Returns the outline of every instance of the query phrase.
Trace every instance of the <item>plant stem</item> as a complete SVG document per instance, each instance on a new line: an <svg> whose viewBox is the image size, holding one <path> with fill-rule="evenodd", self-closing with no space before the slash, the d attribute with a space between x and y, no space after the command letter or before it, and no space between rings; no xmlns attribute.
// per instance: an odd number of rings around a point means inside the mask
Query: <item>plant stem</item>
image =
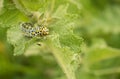
<svg viewBox="0 0 120 79"><path fill-rule="evenodd" d="M76 79L76 77L75 73L73 69L69 64L70 58L69 60L69 56L67 59L66 55L65 57L63 51L60 51L62 50L58 47L55 47L50 40L46 42L47 45L52 52L53 56L54 56L57 62L65 74L67 78L68 79Z"/></svg>
<svg viewBox="0 0 120 79"><path fill-rule="evenodd" d="M53 53L53 54L57 61L60 66L67 77L67 79L76 79L75 74L76 73L72 71L72 67L71 69L69 66L67 66L65 61L63 57L62 59L62 55L63 53L57 51L60 51L54 48L52 49Z"/></svg>

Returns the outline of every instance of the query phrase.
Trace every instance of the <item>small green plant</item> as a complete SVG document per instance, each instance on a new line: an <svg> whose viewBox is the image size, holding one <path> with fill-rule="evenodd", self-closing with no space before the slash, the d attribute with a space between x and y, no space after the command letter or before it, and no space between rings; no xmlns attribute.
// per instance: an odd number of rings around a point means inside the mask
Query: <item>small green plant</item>
<svg viewBox="0 0 120 79"><path fill-rule="evenodd" d="M108 0L103 1L99 0L0 0L0 39L4 40L5 42L8 46L8 50L11 50L13 55L16 57L23 56L34 56L34 54L37 54L36 59L39 55L44 58L45 54L46 55L52 54L55 59L55 60L63 71L63 75L58 69L56 73L60 75L59 76L51 79L111 79L116 78L114 79L119 79L120 67L119 61L120 53L120 29L119 25L120 25L119 19L120 21L119 1L117 0L112 0L108 1ZM9 63L10 67L12 67L10 71L15 70L29 74L40 74L38 73L36 68L36 70L19 66L15 66ZM56 64L54 63L56 62L51 62L52 59L48 56L46 56L46 61L43 61L40 58L40 62L35 61L33 62L41 63L46 65L46 62L51 66L50 64ZM1 69L3 67L0 71L4 71L4 65L2 66L0 65ZM45 68L41 68L41 73L45 73L43 69ZM30 78L25 77L25 79L32 79L32 77ZM114 2L114 6L110 4ZM50 75L49 70L47 73L49 73L48 75ZM39 79L43 79L41 78L36 78ZM45 66L41 66L39 67L43 67ZM32 61L29 62L33 63ZM44 76L44 74L41 75ZM0 45L1 47L1 42ZM113 63L116 62L115 64Z"/></svg>
<svg viewBox="0 0 120 79"><path fill-rule="evenodd" d="M74 21L77 20L78 17L77 16L72 14L72 15L67 12L69 6L66 2L64 5L56 6L58 8L55 8L55 1L57 0L48 1L50 0L45 1L45 0L39 2L39 0L34 1L29 1L27 2L23 0L13 0L12 3L13 3L8 10L10 12L9 15L10 15L7 19L2 21L2 25L3 27L7 27L9 28L7 32L7 38L8 42L14 46L14 55L18 55L25 54L29 47L38 43L41 42L40 47L41 48L42 48L44 44L45 46L50 49L46 52L51 52L55 57L57 61L66 75L68 79L76 79L75 72L79 66L80 62L81 61L78 61L80 57L80 53L81 49L80 48L83 42L83 39L74 33L73 31L76 25L75 25ZM7 11L6 13L5 11L6 15L4 13L1 18L4 18L4 16L8 15ZM38 50L42 53L45 53L40 51L42 50ZM33 7L30 6L34 5L33 6ZM51 22L51 23L48 22L52 21ZM22 24L19 23L21 22ZM48 29L49 27L49 31Z"/></svg>

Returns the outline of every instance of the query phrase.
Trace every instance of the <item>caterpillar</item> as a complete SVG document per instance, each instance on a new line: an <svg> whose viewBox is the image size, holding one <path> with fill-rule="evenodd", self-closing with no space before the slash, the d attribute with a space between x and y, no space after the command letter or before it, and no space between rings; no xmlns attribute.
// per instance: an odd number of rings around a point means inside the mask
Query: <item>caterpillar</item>
<svg viewBox="0 0 120 79"><path fill-rule="evenodd" d="M20 26L22 31L25 36L30 37L41 37L45 36L49 34L49 30L46 26L33 24L29 22L22 22L24 23L20 23Z"/></svg>

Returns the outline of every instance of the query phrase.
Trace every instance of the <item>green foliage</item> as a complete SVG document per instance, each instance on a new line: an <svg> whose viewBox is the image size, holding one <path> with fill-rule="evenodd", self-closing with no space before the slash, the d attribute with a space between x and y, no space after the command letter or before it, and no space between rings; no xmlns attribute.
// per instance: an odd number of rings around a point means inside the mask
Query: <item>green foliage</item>
<svg viewBox="0 0 120 79"><path fill-rule="evenodd" d="M120 63L119 59L120 55L120 21L119 23L120 17L120 8L119 4L120 4L118 0L103 0L105 1L97 0L1 0L0 3L0 60L0 72L0 78L5 79L22 79L67 79L114 79L119 79L120 69ZM40 38L34 37L32 38L24 36L23 32L21 31L20 22L29 22L37 24L43 23L39 21L46 18L51 20L48 21L47 27L50 31L49 35ZM10 76L7 78L5 75ZM8 51L3 51L6 49ZM7 54L4 52L8 52Z"/></svg>

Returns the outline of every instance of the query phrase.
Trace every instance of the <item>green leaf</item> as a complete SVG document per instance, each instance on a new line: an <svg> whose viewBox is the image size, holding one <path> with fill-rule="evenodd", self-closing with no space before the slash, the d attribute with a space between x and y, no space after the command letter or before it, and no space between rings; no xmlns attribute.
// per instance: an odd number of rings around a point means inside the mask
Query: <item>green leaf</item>
<svg viewBox="0 0 120 79"><path fill-rule="evenodd" d="M116 49L109 47L104 43L104 40L100 40L96 39L98 40L94 40L94 42L91 48L89 48L89 50L87 54L86 53L85 61L87 62L84 62L90 65L98 62L112 58L119 56L120 56L120 52L119 54L120 51Z"/></svg>
<svg viewBox="0 0 120 79"><path fill-rule="evenodd" d="M21 2L25 8L29 9L31 11L38 11L41 7L42 9L44 5L45 7L45 3L48 3L44 0L37 0L31 1L33 0L26 0L28 1L24 0L18 0L21 1ZM32 6L31 7L31 5L32 5Z"/></svg>
<svg viewBox="0 0 120 79"><path fill-rule="evenodd" d="M27 38L25 38L19 26L15 27L13 27L8 30L7 33L7 38L8 42L14 46L15 47L14 51L14 55L20 55L24 53L31 44L35 43L36 39L36 38L31 39Z"/></svg>
<svg viewBox="0 0 120 79"><path fill-rule="evenodd" d="M79 37L72 33L70 34L66 34L61 36L63 37L59 37L60 42L61 46L62 47L66 46L70 48L72 52L73 51L77 53L79 53L81 49L80 48L81 45L83 41L83 39Z"/></svg>
<svg viewBox="0 0 120 79"><path fill-rule="evenodd" d="M27 21L28 19L26 16L16 9L12 10L6 10L5 13L4 12L1 16L0 14L0 24L2 24L2 27L11 27L15 25L19 24L19 22L23 21ZM6 16L7 16L7 17L6 18Z"/></svg>
<svg viewBox="0 0 120 79"><path fill-rule="evenodd" d="M82 51L86 53L85 54L83 58L83 62L82 64L83 66L79 69L77 73L79 79L80 78L93 79L100 78L102 79L111 76L109 75L114 75L120 73L120 69L119 65L120 67L119 61L120 63L119 58L120 60L119 56L120 58L120 50L118 49L112 48L106 45L105 41L102 39L97 39L99 38L95 39L94 39L92 43L92 46L86 48L85 51ZM116 78L115 76L114 78Z"/></svg>
<svg viewBox="0 0 120 79"><path fill-rule="evenodd" d="M67 13L67 10L69 5L67 4L65 5L60 5L57 9L52 16L55 18L59 18L59 19L64 17Z"/></svg>

